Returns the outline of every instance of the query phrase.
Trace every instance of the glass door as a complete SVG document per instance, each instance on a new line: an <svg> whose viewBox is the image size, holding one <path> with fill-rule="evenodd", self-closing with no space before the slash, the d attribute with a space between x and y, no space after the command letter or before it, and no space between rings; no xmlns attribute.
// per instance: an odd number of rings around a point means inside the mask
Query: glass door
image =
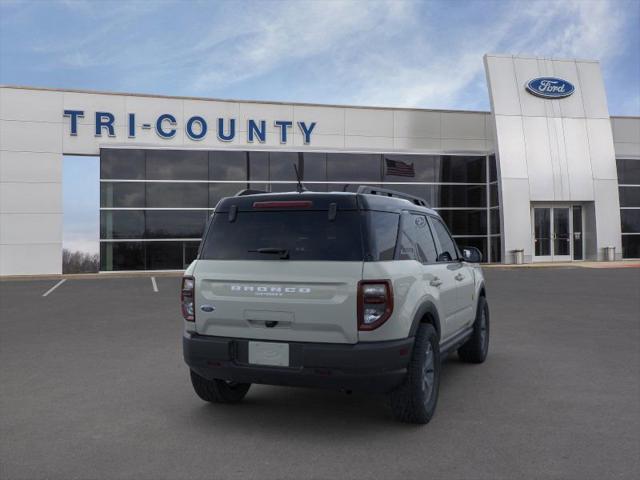
<svg viewBox="0 0 640 480"><path fill-rule="evenodd" d="M551 208L547 207L537 207L533 209L534 211L534 256L536 261L551 261Z"/></svg>
<svg viewBox="0 0 640 480"><path fill-rule="evenodd" d="M571 231L572 227L570 223L570 208L566 207L552 207L553 227L553 231L552 235L553 241L553 249L552 253L553 261L571 261Z"/></svg>
<svg viewBox="0 0 640 480"><path fill-rule="evenodd" d="M583 259L583 224L582 207L578 205L568 206L533 206L533 261L567 261Z"/></svg>

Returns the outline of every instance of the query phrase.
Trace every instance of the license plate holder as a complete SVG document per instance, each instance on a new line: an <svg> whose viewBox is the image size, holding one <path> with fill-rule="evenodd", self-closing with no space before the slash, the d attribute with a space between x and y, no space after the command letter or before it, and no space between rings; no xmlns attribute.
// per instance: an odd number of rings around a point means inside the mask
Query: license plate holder
<svg viewBox="0 0 640 480"><path fill-rule="evenodd" d="M248 350L248 363L255 365L289 367L289 344L287 343L266 342L256 341L249 341Z"/></svg>

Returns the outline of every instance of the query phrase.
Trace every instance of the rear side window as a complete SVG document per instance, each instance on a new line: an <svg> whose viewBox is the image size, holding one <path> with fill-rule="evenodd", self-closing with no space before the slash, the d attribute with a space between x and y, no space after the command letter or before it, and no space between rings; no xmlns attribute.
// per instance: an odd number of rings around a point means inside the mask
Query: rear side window
<svg viewBox="0 0 640 480"><path fill-rule="evenodd" d="M403 219L403 225L401 235L399 257L400 260L416 260L422 263L431 263L436 261L436 249L426 216L417 214L407 214Z"/></svg>
<svg viewBox="0 0 640 480"><path fill-rule="evenodd" d="M289 210L283 211L238 212L234 221L230 221L228 214L223 212L214 215L203 244L201 258L205 260L279 260L285 257L292 260L363 261L362 239L360 228L360 214L356 211L338 211L334 219L330 221L327 211ZM281 254L286 250L286 255Z"/></svg>
<svg viewBox="0 0 640 480"><path fill-rule="evenodd" d="M443 223L439 219L431 217L430 220L434 234L438 240L440 248L439 249L439 256L438 261L450 261L457 260L458 256L454 240L452 238Z"/></svg>
<svg viewBox="0 0 640 480"><path fill-rule="evenodd" d="M368 242L369 249L367 259L371 261L384 261L393 260L398 233L398 227L400 215L396 213L375 211L368 211L364 213L367 222Z"/></svg>

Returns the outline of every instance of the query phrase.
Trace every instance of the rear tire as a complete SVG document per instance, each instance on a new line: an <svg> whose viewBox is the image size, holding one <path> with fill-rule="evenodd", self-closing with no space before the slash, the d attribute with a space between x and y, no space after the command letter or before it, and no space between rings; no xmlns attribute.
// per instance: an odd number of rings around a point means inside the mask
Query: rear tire
<svg viewBox="0 0 640 480"><path fill-rule="evenodd" d="M433 326L429 324L421 324L416 335L412 355L404 382L390 394L391 407L394 418L402 422L420 424L427 424L435 413L437 403L441 368L438 335Z"/></svg>
<svg viewBox="0 0 640 480"><path fill-rule="evenodd" d="M478 302L478 307L472 335L458 350L459 357L462 361L470 363L483 363L487 357L489 344L489 333L490 329L489 316L489 307L484 296L480 296Z"/></svg>
<svg viewBox="0 0 640 480"><path fill-rule="evenodd" d="M191 370L190 375L191 381L195 392L204 401L215 403L238 403L243 400L249 389L252 384L246 383L235 383L217 379L208 380L202 377Z"/></svg>

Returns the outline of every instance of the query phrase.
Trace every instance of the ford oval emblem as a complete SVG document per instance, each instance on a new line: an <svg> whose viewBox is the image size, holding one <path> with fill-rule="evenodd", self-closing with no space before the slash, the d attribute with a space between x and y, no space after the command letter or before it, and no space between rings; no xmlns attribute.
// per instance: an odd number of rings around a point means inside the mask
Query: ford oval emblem
<svg viewBox="0 0 640 480"><path fill-rule="evenodd" d="M567 81L559 78L551 77L541 77L530 80L526 85L526 89L532 94L543 98L556 99L570 96L575 90L574 85Z"/></svg>
<svg viewBox="0 0 640 480"><path fill-rule="evenodd" d="M210 305L201 305L200 309L204 312L213 312L215 309L215 307Z"/></svg>

